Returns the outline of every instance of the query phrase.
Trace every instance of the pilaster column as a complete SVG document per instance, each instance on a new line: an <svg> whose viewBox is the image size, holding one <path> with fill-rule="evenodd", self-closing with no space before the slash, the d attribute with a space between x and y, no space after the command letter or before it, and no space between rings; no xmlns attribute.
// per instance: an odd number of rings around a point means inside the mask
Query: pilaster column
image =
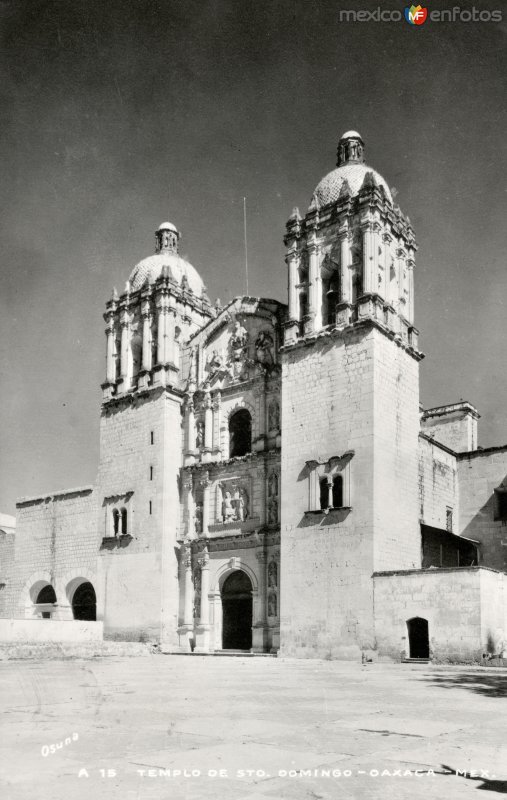
<svg viewBox="0 0 507 800"><path fill-rule="evenodd" d="M393 301L391 285L391 248L392 236L388 231L384 231L382 238L384 253L383 252L384 257L383 261L384 265L385 295L385 299L390 305Z"/></svg>
<svg viewBox="0 0 507 800"><path fill-rule="evenodd" d="M115 336L114 315L111 311L107 316L106 339L106 379L108 383L113 384L116 379L115 348Z"/></svg>
<svg viewBox="0 0 507 800"><path fill-rule="evenodd" d="M130 365L130 358L129 347L130 343L129 316L128 310L124 309L121 315L121 371L122 390L127 392L130 387L130 374L131 370Z"/></svg>
<svg viewBox="0 0 507 800"><path fill-rule="evenodd" d="M351 303L352 299L351 273L350 266L351 260L350 243L348 227L345 227L340 230L340 241L341 281L340 290L342 303Z"/></svg>
<svg viewBox="0 0 507 800"><path fill-rule="evenodd" d="M212 406L211 397L208 391L205 396L205 422L204 445L207 450L211 452L213 441L213 411Z"/></svg>
<svg viewBox="0 0 507 800"><path fill-rule="evenodd" d="M322 328L322 308L321 285L321 281L318 268L319 248L315 241L308 245L309 261L309 313L311 317L311 326L313 330L318 330Z"/></svg>
<svg viewBox="0 0 507 800"><path fill-rule="evenodd" d="M414 272L415 262L413 256L413 252L409 251L407 262L408 278L408 307L407 316L408 320L412 325L414 322Z"/></svg>
<svg viewBox="0 0 507 800"><path fill-rule="evenodd" d="M200 483L203 489L202 529L202 536L207 538L209 529L210 509L210 487L211 483L207 472Z"/></svg>
<svg viewBox="0 0 507 800"><path fill-rule="evenodd" d="M151 330L151 309L149 300L145 300L142 305L143 334L142 347L142 369L145 371L150 371L152 367L152 353Z"/></svg>
<svg viewBox="0 0 507 800"><path fill-rule="evenodd" d="M195 420L193 396L192 394L188 399L186 408L187 412L187 444L186 449L187 453L194 453L196 446Z"/></svg>
<svg viewBox="0 0 507 800"><path fill-rule="evenodd" d="M157 301L157 309L158 315L157 319L158 323L157 334L157 364L161 365L165 364L165 343L166 329L167 299L164 295L160 295Z"/></svg>
<svg viewBox="0 0 507 800"><path fill-rule="evenodd" d="M209 625L209 554L206 547L202 552L199 558L199 563L201 570L201 594L200 617L200 625Z"/></svg>
<svg viewBox="0 0 507 800"><path fill-rule="evenodd" d="M214 396L213 401L213 452L216 453L221 450L221 439L220 441L221 433L221 392L217 391Z"/></svg>
<svg viewBox="0 0 507 800"><path fill-rule="evenodd" d="M375 221L372 226L372 272L373 292L384 296L384 294L381 290L381 270L379 260L379 254L381 239L381 226L379 222Z"/></svg>
<svg viewBox="0 0 507 800"><path fill-rule="evenodd" d="M298 282L298 276L299 256L296 248L289 250L286 257L286 263L288 267L288 312L290 320L297 320L298 318L299 312L297 300L297 291L296 286Z"/></svg>
<svg viewBox="0 0 507 800"><path fill-rule="evenodd" d="M363 237L363 294L369 294L377 292L374 282L374 239L373 226L371 222L367 222L362 224L361 228Z"/></svg>
<svg viewBox="0 0 507 800"><path fill-rule="evenodd" d="M267 560L263 542L263 549L256 552L256 556L258 563L258 582L257 611L256 618L253 625L252 650L255 652L265 652L267 649L267 617L266 594L266 564Z"/></svg>
<svg viewBox="0 0 507 800"><path fill-rule="evenodd" d="M184 619L183 623L185 627L191 630L193 627L193 592L192 569L192 558L191 549L189 543L186 543L184 547L183 556L184 580Z"/></svg>
<svg viewBox="0 0 507 800"><path fill-rule="evenodd" d="M164 349L164 355L165 363L169 362L176 365L176 354L175 331L175 322L176 310L170 306L166 309L165 322Z"/></svg>
<svg viewBox="0 0 507 800"><path fill-rule="evenodd" d="M200 569L201 581L200 618L196 631L196 652L208 652L210 645L210 626L209 622L210 618L209 609L209 587L210 583L209 556L208 549L205 547L199 555L197 562Z"/></svg>
<svg viewBox="0 0 507 800"><path fill-rule="evenodd" d="M193 479L192 474L186 473L184 479L183 487L184 489L184 508L187 519L187 537L191 539L195 538L195 502L193 494Z"/></svg>
<svg viewBox="0 0 507 800"><path fill-rule="evenodd" d="M399 314L405 317L407 316L407 310L406 298L404 290L405 286L405 281L404 277L406 253L405 249L400 244L396 250L398 285L398 298L397 296L398 304L397 309Z"/></svg>

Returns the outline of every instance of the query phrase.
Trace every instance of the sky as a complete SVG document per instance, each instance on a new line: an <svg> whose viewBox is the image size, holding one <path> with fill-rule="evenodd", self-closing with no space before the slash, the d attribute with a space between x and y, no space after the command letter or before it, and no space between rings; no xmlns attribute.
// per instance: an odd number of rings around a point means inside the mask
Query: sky
<svg viewBox="0 0 507 800"><path fill-rule="evenodd" d="M180 251L202 274L211 297L226 301L244 292L243 197L247 197L249 293L287 301L283 241L285 223L296 204L304 214L318 180L335 166L337 141L345 130L358 129L366 143L366 159L397 191L397 202L413 223L419 247L415 277L416 321L425 358L421 366L421 401L426 408L467 399L480 410L479 441L482 446L507 443L507 301L506 148L507 4L504 0L476 1L477 8L503 9L502 23L340 23L340 9L377 9L373 0L214 0L49 0L0 1L1 302L0 311L0 512L14 514L16 498L94 483L98 460L98 426L105 362L104 307L115 285L121 293L135 264L154 250L154 230L167 218L182 232ZM384 0L382 9L404 9L401 0ZM457 4L438 2L440 9Z"/></svg>

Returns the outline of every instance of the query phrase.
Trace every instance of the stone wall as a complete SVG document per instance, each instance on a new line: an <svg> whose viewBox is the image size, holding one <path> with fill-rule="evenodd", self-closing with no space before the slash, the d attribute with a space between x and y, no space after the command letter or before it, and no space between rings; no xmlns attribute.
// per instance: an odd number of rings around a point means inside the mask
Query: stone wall
<svg viewBox="0 0 507 800"><path fill-rule="evenodd" d="M104 408L101 421L100 461L97 490L99 499L100 556L98 570L102 602L100 608L107 638L153 640L166 636L172 641L176 641L178 595L177 578L178 567L176 553L180 513L179 471L181 466L181 398L162 388L136 397L130 397L110 403ZM126 507L128 516L128 536L117 539L108 536L112 511L116 507ZM163 570L166 579L160 579Z"/></svg>
<svg viewBox="0 0 507 800"><path fill-rule="evenodd" d="M436 442L430 441L424 436L419 436L419 515L421 522L434 527L446 530L448 521L447 508L452 511L452 532L458 533L459 527L459 494L458 465L456 456Z"/></svg>
<svg viewBox="0 0 507 800"><path fill-rule="evenodd" d="M494 490L501 486L507 487L507 447L499 447L460 455L458 462L458 473L461 499L460 503L459 530L460 534L479 541L480 564L505 571L507 567L507 519L495 519L498 515L497 503Z"/></svg>
<svg viewBox="0 0 507 800"><path fill-rule="evenodd" d="M483 654L491 651L507 629L505 575L478 567L465 568L418 570L403 572L392 572L374 575L375 611L375 635L379 657L397 660L410 656L406 621L416 617L428 620L430 651L431 657L438 661L481 661Z"/></svg>
<svg viewBox="0 0 507 800"><path fill-rule="evenodd" d="M69 621L38 619L0 619L0 642L36 643L45 642L53 643L60 642L82 642L103 641L103 622L76 620Z"/></svg>
<svg viewBox="0 0 507 800"><path fill-rule="evenodd" d="M11 574L14 567L15 551L15 533L0 530L0 618L7 615L7 600L9 583Z"/></svg>
<svg viewBox="0 0 507 800"><path fill-rule="evenodd" d="M60 618L72 618L71 602L78 580L91 582L97 594L99 589L96 578L97 556L99 541L97 528L96 496L91 486L35 498L21 499L17 504L17 525L15 541L15 562L10 573L6 590L5 616L20 618L33 616L35 595L47 583L52 584L55 590Z"/></svg>
<svg viewBox="0 0 507 800"><path fill-rule="evenodd" d="M353 658L374 647L372 582L370 578L376 563L412 567L420 564L420 543L417 514L417 466L418 394L417 365L410 356L376 329L356 329L343 338L326 338L286 352L282 376L282 517L281 532L282 596L281 600L282 652L284 656ZM348 508L326 514L310 514L311 461L321 462L350 452Z"/></svg>

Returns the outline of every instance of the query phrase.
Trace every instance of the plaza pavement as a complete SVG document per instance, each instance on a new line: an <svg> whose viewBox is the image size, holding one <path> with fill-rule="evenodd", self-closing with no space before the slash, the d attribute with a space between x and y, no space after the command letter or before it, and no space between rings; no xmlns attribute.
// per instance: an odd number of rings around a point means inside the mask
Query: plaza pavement
<svg viewBox="0 0 507 800"><path fill-rule="evenodd" d="M47 661L5 661L0 663L1 740L0 753L1 797L5 800L41 798L45 800L100 800L107 797L129 800L216 798L222 800L326 800L330 798L385 798L396 800L441 798L492 797L507 792L507 716L505 709L507 670L423 665L366 664L262 658L147 655L143 657Z"/></svg>

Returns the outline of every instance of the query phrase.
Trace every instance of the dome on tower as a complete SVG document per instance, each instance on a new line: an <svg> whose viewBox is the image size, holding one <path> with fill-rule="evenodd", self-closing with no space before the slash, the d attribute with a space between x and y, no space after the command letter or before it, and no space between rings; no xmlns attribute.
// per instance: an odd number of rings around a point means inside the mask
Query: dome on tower
<svg viewBox="0 0 507 800"><path fill-rule="evenodd" d="M147 283L152 283L162 276L164 270L169 278L173 279L180 285L185 278L189 288L198 298L202 296L205 289L204 283L196 269L178 254L178 243L181 235L175 225L169 222L165 222L160 225L155 234L156 242L156 253L144 259L137 264L132 271L129 280L131 292L141 289Z"/></svg>
<svg viewBox="0 0 507 800"><path fill-rule="evenodd" d="M368 173L372 175L376 183L384 188L387 197L392 203L392 197L389 187L383 177L375 170L364 163L364 143L360 134L355 131L347 131L339 140L337 155L337 167L322 178L313 193L310 206L310 210L321 207L337 201L341 192L347 190L352 197L358 194Z"/></svg>

